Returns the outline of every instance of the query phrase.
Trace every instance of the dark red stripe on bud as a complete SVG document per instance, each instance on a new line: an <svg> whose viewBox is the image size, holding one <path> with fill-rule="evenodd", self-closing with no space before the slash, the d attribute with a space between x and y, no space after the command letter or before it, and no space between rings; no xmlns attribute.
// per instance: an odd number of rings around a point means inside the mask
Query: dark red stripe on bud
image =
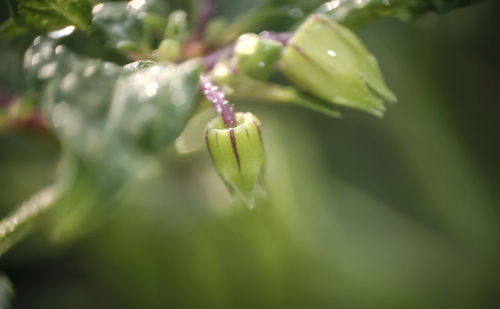
<svg viewBox="0 0 500 309"><path fill-rule="evenodd" d="M230 136L232 148L237 162L238 168L240 171L241 167L240 160L238 152L235 138L234 134L234 130L232 127L230 130Z"/></svg>

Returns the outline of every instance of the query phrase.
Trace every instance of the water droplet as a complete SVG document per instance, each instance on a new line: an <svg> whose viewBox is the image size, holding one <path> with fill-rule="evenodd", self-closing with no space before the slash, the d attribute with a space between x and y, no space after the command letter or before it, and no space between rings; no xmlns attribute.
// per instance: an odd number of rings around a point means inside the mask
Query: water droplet
<svg viewBox="0 0 500 309"><path fill-rule="evenodd" d="M243 41L249 38L250 36L248 34L245 34L241 35L238 39L238 41Z"/></svg>
<svg viewBox="0 0 500 309"><path fill-rule="evenodd" d="M31 59L31 65L33 66L37 64L39 62L40 58L40 53L36 53L36 55L35 53Z"/></svg>
<svg viewBox="0 0 500 309"><path fill-rule="evenodd" d="M100 3L96 5L95 5L93 9L92 8L92 13L95 14L97 13L103 8L104 4Z"/></svg>
<svg viewBox="0 0 500 309"><path fill-rule="evenodd" d="M69 35L75 30L75 26L71 25L62 29L50 32L49 35L51 38L58 39Z"/></svg>
<svg viewBox="0 0 500 309"><path fill-rule="evenodd" d="M227 65L223 64L219 62L219 63L216 64L213 70L214 77L215 76L221 76L221 77L229 75L231 73Z"/></svg>
<svg viewBox="0 0 500 309"><path fill-rule="evenodd" d="M111 73L113 68L114 68L114 65L112 63L106 62L104 65L104 72L107 73Z"/></svg>
<svg viewBox="0 0 500 309"><path fill-rule="evenodd" d="M57 128L63 126L66 121L67 115L69 108L67 104L63 101L56 105L52 113L52 120L54 128Z"/></svg>
<svg viewBox="0 0 500 309"><path fill-rule="evenodd" d="M249 209L251 210L255 208L255 199L252 195L252 197L246 200L244 200L244 201Z"/></svg>
<svg viewBox="0 0 500 309"><path fill-rule="evenodd" d="M41 55L42 59L49 58L51 56L52 52L52 46L50 45L43 45L40 49L40 57Z"/></svg>
<svg viewBox="0 0 500 309"><path fill-rule="evenodd" d="M330 1L324 4L324 8L328 11L335 9L340 6L340 1L338 0L332 0L334 1Z"/></svg>
<svg viewBox="0 0 500 309"><path fill-rule="evenodd" d="M56 62L53 62L46 64L40 69L38 73L38 77L41 79L46 79L51 77L54 73L57 66L57 64Z"/></svg>
<svg viewBox="0 0 500 309"><path fill-rule="evenodd" d="M159 86L157 82L156 81L152 81L148 83L145 88L145 94L149 97L155 96L157 92L157 90Z"/></svg>
<svg viewBox="0 0 500 309"><path fill-rule="evenodd" d="M158 66L154 66L150 68L149 73L154 76L158 75L160 72L161 68Z"/></svg>
<svg viewBox="0 0 500 309"><path fill-rule="evenodd" d="M302 10L298 8L293 8L288 11L288 15L293 18L298 19L302 17L304 15Z"/></svg>
<svg viewBox="0 0 500 309"><path fill-rule="evenodd" d="M337 55L335 51L331 50L329 50L328 49L327 54L333 57L335 57Z"/></svg>
<svg viewBox="0 0 500 309"><path fill-rule="evenodd" d="M130 7L137 10L143 6L147 2L144 0L133 0L128 3L127 8Z"/></svg>
<svg viewBox="0 0 500 309"><path fill-rule="evenodd" d="M63 51L64 47L62 45L58 45L55 49L55 53L56 55L61 53Z"/></svg>
<svg viewBox="0 0 500 309"><path fill-rule="evenodd" d="M84 77L89 77L95 73L97 69L96 66L92 65L88 66L87 66L84 71L83 74Z"/></svg>
<svg viewBox="0 0 500 309"><path fill-rule="evenodd" d="M65 76L61 84L61 88L67 91L71 90L76 83L77 80L75 74L73 73L69 73L69 74Z"/></svg>
<svg viewBox="0 0 500 309"><path fill-rule="evenodd" d="M127 50L131 48L135 47L135 43L129 40L121 40L116 43L116 47L119 49Z"/></svg>
<svg viewBox="0 0 500 309"><path fill-rule="evenodd" d="M183 105L186 101L186 95L184 91L180 91L179 89L182 89L182 82L178 79L176 80L174 80L173 83L174 88L177 88L177 91L173 91L173 95L172 102L176 107Z"/></svg>

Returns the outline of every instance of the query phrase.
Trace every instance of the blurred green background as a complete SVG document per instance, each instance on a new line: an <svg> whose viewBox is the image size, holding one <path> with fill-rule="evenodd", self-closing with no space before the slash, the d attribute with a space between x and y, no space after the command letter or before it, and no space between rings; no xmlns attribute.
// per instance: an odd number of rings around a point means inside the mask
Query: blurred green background
<svg viewBox="0 0 500 309"><path fill-rule="evenodd" d="M305 109L253 104L236 106L239 111L250 110L261 119L268 160L267 173L268 197L258 200L254 211L232 201L212 167L206 150L179 156L173 148L163 151L161 163L153 163L117 197L114 207L103 210L104 224L77 241L69 244L52 244L45 233L36 231L0 258L0 271L9 277L15 289L14 308L500 308L500 146L498 134L500 130L500 39L498 21L500 1L486 2L442 16L430 15L409 24L390 19L373 22L358 33L377 58L390 88L398 95L399 103L389 106L384 120L356 112L336 120ZM57 140L42 131L26 129L0 133L0 213L2 217L53 178L59 154ZM222 0L217 13L231 18L256 3L248 0Z"/></svg>

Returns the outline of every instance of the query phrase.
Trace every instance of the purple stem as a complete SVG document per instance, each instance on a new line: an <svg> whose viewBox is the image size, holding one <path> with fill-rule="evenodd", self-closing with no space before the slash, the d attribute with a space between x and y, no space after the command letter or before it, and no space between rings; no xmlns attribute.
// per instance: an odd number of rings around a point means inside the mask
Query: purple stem
<svg viewBox="0 0 500 309"><path fill-rule="evenodd" d="M0 89L0 107L6 107L10 105L13 101L14 97L15 96L11 93Z"/></svg>
<svg viewBox="0 0 500 309"><path fill-rule="evenodd" d="M225 97L224 93L221 88L215 85L206 75L202 74L200 77L200 86L205 97L212 103L215 110L219 113L222 118L226 128L234 127L236 122L235 119L233 107ZM203 58L206 69L211 70L220 59L226 57L231 57L234 52L234 44L232 44L221 48L207 55ZM294 32L276 33L278 32L263 31L259 35L264 38L274 40L286 45L287 45ZM198 25L198 29L204 29L204 27L199 27L203 22L206 24L204 18L208 19L211 14L215 0L206 0L204 4ZM202 30L197 33L203 33L203 30ZM196 33L194 37L196 38Z"/></svg>
<svg viewBox="0 0 500 309"><path fill-rule="evenodd" d="M212 15L215 6L216 0L205 0L202 5L199 16L195 31L192 38L193 39L200 42L203 37L207 25Z"/></svg>
<svg viewBox="0 0 500 309"><path fill-rule="evenodd" d="M215 85L206 75L202 74L200 77L200 86L202 90L205 97L211 102L212 102L213 106L222 118L226 128L234 127L236 123L234 113L233 107L225 97L224 93L221 88Z"/></svg>
<svg viewBox="0 0 500 309"><path fill-rule="evenodd" d="M220 59L226 57L230 57L233 55L234 51L234 45L229 45L218 49L203 57L204 63L207 70L211 70Z"/></svg>
<svg viewBox="0 0 500 309"><path fill-rule="evenodd" d="M293 35L293 32L283 32L281 33L269 31L262 31L259 35L263 38L272 40L277 41L281 43L285 46L289 43L288 42Z"/></svg>

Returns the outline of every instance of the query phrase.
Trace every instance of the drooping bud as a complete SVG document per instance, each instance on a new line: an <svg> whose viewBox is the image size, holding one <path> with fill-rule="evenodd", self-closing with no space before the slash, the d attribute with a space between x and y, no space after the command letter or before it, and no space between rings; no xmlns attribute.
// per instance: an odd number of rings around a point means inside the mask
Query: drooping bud
<svg viewBox="0 0 500 309"><path fill-rule="evenodd" d="M366 48L353 32L325 16L318 14L313 14L298 29L288 43L282 56L281 67L284 74L298 87L315 96L329 103L362 110L381 117L385 109L383 101L395 102L397 97L387 88L375 58Z"/></svg>
<svg viewBox="0 0 500 309"><path fill-rule="evenodd" d="M238 72L242 73L256 79L266 79L271 73L275 64L280 57L282 49L282 45L280 42L264 38L255 34L248 33L241 35L236 43L234 50L234 54L237 64Z"/></svg>
<svg viewBox="0 0 500 309"><path fill-rule="evenodd" d="M208 123L206 131L206 143L216 170L228 188L234 193L240 193L252 207L255 192L259 179L263 174L265 166L265 157L263 144L260 129L260 122L252 113L235 113L236 123L234 127L226 127L221 117L217 117Z"/></svg>

